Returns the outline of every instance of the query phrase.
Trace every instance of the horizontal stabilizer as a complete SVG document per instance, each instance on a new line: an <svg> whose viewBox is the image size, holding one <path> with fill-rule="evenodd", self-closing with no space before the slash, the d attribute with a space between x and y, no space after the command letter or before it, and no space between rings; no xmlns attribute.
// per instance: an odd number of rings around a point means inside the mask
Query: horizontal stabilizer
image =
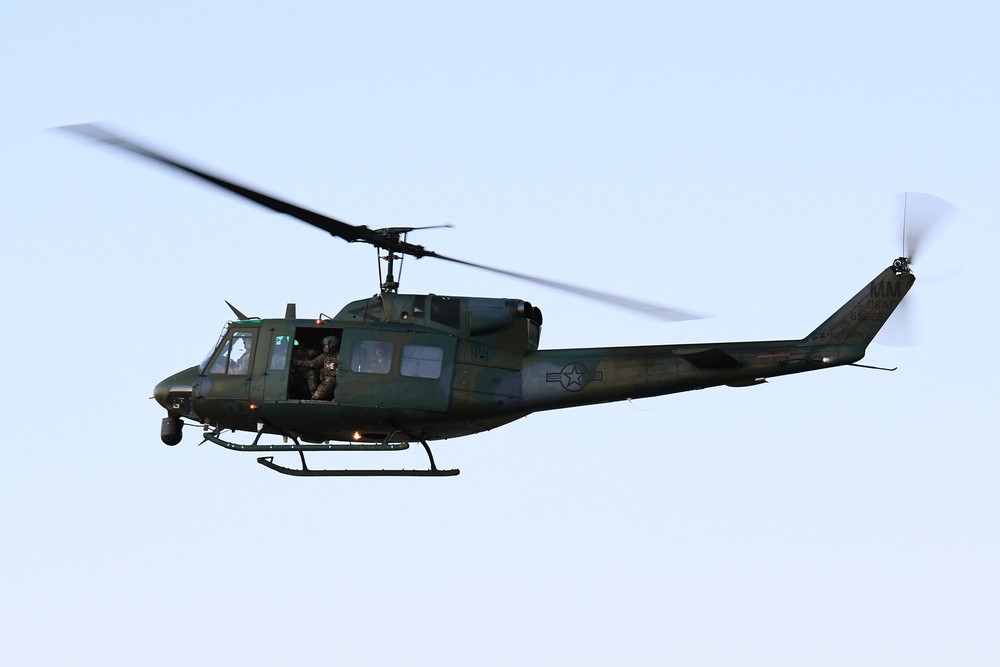
<svg viewBox="0 0 1000 667"><path fill-rule="evenodd" d="M745 387L756 386L762 384L767 383L767 379L763 377L759 377L753 379L740 382L728 383L727 386L736 388Z"/></svg>
<svg viewBox="0 0 1000 667"><path fill-rule="evenodd" d="M707 369L719 369L730 368L739 365L740 361L718 348L713 347L697 349L675 351L673 352L679 356L698 368Z"/></svg>

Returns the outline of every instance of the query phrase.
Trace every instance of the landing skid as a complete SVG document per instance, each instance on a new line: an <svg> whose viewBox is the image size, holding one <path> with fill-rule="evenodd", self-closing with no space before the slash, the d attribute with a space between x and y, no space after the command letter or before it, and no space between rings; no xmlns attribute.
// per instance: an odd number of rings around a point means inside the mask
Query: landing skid
<svg viewBox="0 0 1000 667"><path fill-rule="evenodd" d="M243 451L294 451L299 453L302 463L302 468L290 468L274 463L274 456L262 456L257 459L258 463L279 473L294 476L333 476L344 477L348 476L371 477L439 477L456 476L461 472L457 469L442 470L437 468L430 448L425 440L418 440L424 448L429 460L430 469L348 469L342 470L312 469L306 464L304 452L309 451L401 451L409 448L409 442L405 440L406 434L398 429L388 434L380 444L301 443L294 436L290 436L293 442L284 444L260 444L262 431L258 432L256 437L251 444L241 444L225 440L221 436L221 428L204 434L204 440L232 450ZM405 439L401 442L389 442L398 435Z"/></svg>
<svg viewBox="0 0 1000 667"><path fill-rule="evenodd" d="M428 456L431 468L425 469L312 469L307 466L303 450L298 450L302 464L302 468L290 468L274 463L271 456L258 457L257 462L266 467L282 474L304 477L328 477L332 476L341 477L439 477L456 476L460 473L459 469L440 470L436 466L431 451L427 443L420 440Z"/></svg>

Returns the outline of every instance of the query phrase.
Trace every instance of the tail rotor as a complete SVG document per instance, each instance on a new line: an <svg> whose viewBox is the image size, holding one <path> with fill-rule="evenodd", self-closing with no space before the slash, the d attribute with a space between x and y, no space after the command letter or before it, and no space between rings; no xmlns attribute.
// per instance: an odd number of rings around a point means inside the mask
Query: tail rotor
<svg viewBox="0 0 1000 667"><path fill-rule="evenodd" d="M944 199L925 193L907 192L898 196L897 203L898 219L902 219L902 255L892 263L898 273L909 273L917 258L922 256L923 249L927 240L935 235L957 211L956 207ZM913 299L915 295L911 295L902 301L880 336L876 340L881 343L893 346L908 346L916 344L918 318L914 316Z"/></svg>
<svg viewBox="0 0 1000 667"><path fill-rule="evenodd" d="M908 192L901 195L902 223L902 257L906 258L910 264L915 263L918 256L918 250L922 249L924 242L935 234L957 210L952 204L941 198L925 193Z"/></svg>

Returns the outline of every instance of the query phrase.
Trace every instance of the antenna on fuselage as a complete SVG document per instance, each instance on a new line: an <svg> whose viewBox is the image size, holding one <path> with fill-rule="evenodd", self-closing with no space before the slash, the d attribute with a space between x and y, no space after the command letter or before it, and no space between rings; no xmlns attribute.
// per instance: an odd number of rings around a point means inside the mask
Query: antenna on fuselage
<svg viewBox="0 0 1000 667"><path fill-rule="evenodd" d="M232 304L226 300L225 302L235 314L238 320L245 320L254 319L248 317L244 314Z"/></svg>

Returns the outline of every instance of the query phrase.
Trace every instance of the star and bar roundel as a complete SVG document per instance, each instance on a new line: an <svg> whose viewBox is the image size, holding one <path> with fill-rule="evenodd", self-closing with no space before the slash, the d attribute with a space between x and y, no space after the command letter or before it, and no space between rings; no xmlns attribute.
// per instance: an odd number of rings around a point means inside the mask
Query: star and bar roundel
<svg viewBox="0 0 1000 667"><path fill-rule="evenodd" d="M559 382L564 389L568 391L574 392L582 390L589 382L602 379L602 372L590 372L585 365L579 362L571 362L563 367L559 372L547 373L546 378L547 382Z"/></svg>

